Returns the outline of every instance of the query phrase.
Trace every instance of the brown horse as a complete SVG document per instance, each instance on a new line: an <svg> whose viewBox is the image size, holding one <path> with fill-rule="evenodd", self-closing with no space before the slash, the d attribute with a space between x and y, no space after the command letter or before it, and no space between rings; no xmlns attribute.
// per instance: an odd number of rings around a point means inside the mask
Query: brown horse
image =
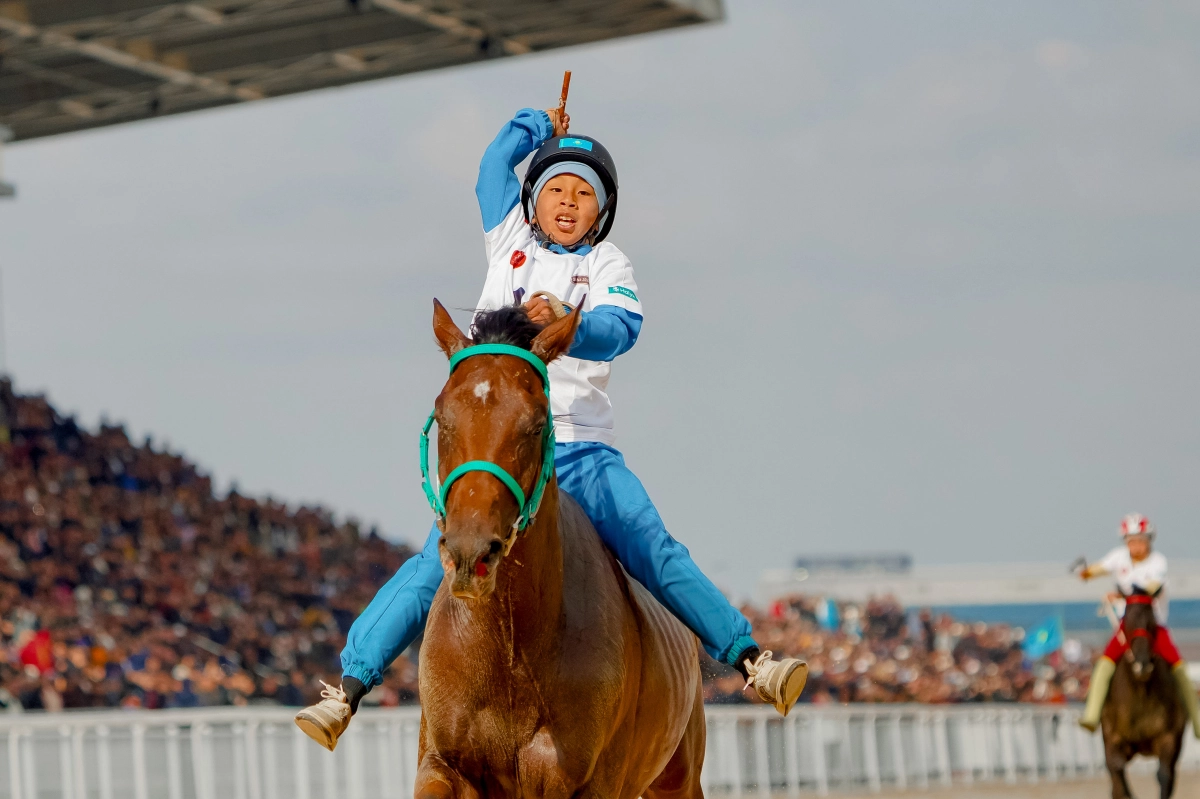
<svg viewBox="0 0 1200 799"><path fill-rule="evenodd" d="M514 522L523 512L516 492L493 470L474 470L454 479L444 497L443 535L439 548L446 576L433 601L420 657L422 712L416 797L579 797L679 799L702 796L700 780L705 734L697 638L622 570L574 499L559 491L551 473L536 517L518 537ZM514 354L481 354L452 361L453 372L436 401L438 471L443 484L456 466L484 463L499 467L530 497L542 468L549 411L542 370ZM477 316L474 343L457 328L444 308L435 301L433 333L448 358L476 344L495 343L525 348L546 364L568 351L578 325L579 309L540 330L516 307Z"/></svg>
<svg viewBox="0 0 1200 799"><path fill-rule="evenodd" d="M1128 598L1122 629L1130 642L1129 650L1117 663L1101 718L1107 766L1111 777L1113 799L1128 799L1130 794L1125 775L1125 766L1136 755L1156 757L1159 762L1160 799L1169 799L1174 789L1176 766L1188 720L1187 712L1179 697L1179 689L1165 660L1153 652L1151 646L1157 626L1149 595L1139 590Z"/></svg>

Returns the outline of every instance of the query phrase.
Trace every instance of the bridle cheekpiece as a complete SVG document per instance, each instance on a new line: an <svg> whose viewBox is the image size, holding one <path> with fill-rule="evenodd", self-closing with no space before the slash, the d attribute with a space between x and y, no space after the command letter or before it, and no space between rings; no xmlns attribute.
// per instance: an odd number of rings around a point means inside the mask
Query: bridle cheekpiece
<svg viewBox="0 0 1200 799"><path fill-rule="evenodd" d="M552 411L549 407L550 383L546 366L538 357L529 351L512 345L493 343L467 347L451 356L449 363L450 373L465 359L479 355L508 355L522 359L535 368L541 378L548 404L547 419L542 435L542 466L533 490L527 498L518 481L507 471L495 463L477 460L468 461L454 468L447 476L439 491L435 489L429 470L429 432L435 420L435 412L431 412L423 428L420 438L420 456L422 476L422 487L435 516L439 529L444 529L448 491L456 480L471 472L485 472L499 479L514 496L520 509L505 543L505 556L511 550L517 535L533 521L538 511L547 485L554 472L554 459L555 441Z"/></svg>

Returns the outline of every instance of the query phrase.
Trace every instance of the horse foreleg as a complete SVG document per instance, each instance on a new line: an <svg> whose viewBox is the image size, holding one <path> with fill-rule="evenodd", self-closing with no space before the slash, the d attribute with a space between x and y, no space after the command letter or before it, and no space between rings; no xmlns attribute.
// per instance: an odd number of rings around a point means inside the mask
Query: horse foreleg
<svg viewBox="0 0 1200 799"><path fill-rule="evenodd" d="M568 770L583 763L584 759L564 752L554 734L549 728L543 727L537 731L529 742L518 753L518 779L521 796L535 796L544 799L566 799L585 795L576 788L582 780L581 773L571 774Z"/></svg>
<svg viewBox="0 0 1200 799"><path fill-rule="evenodd" d="M1169 733L1160 737L1155 743L1154 751L1159 762L1159 766L1157 775L1160 786L1160 799L1170 799L1175 786L1176 770L1177 763L1182 747L1182 736L1173 733Z"/></svg>
<svg viewBox="0 0 1200 799"><path fill-rule="evenodd" d="M1170 799L1173 793L1175 780L1175 771L1174 764L1166 765L1160 761L1157 777L1160 785L1160 799Z"/></svg>
<svg viewBox="0 0 1200 799"><path fill-rule="evenodd" d="M431 753L426 753L421 759L416 776L414 794L415 799L480 799L479 793L456 773L449 768L439 757Z"/></svg>
<svg viewBox="0 0 1200 799"><path fill-rule="evenodd" d="M703 791L701 783L701 771L705 753L706 729L702 694L698 690L684 734L675 752L660 775L653 781L643 794L644 799L703 799Z"/></svg>
<svg viewBox="0 0 1200 799"><path fill-rule="evenodd" d="M1130 792L1126 778L1125 769L1129 759L1114 746L1106 743L1106 764L1110 775L1112 786L1112 799L1130 799Z"/></svg>

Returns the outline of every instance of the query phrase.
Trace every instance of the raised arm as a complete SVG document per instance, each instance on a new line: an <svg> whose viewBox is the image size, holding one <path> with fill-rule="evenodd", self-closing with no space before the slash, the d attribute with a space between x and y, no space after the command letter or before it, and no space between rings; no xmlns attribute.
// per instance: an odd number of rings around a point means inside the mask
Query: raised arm
<svg viewBox="0 0 1200 799"><path fill-rule="evenodd" d="M1118 563L1124 547L1118 547L1105 555L1101 560L1087 565L1081 570L1080 574L1081 578L1085 581L1104 575L1112 573Z"/></svg>
<svg viewBox="0 0 1200 799"><path fill-rule="evenodd" d="M554 133L552 121L545 111L527 108L521 110L500 131L486 150L480 164L476 190L485 232L489 232L499 225L519 202L521 184L515 172L516 167Z"/></svg>

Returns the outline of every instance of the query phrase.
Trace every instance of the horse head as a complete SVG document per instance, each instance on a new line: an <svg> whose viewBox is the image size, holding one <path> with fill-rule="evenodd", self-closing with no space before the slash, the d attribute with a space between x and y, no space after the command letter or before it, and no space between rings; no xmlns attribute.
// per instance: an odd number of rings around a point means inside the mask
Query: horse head
<svg viewBox="0 0 1200 799"><path fill-rule="evenodd" d="M1136 587L1133 592L1126 597L1126 608L1122 624L1124 633L1128 637L1130 645L1129 651L1132 658L1132 671L1135 679L1145 683L1150 677L1153 670L1152 643L1157 630L1157 626L1152 603L1154 595Z"/></svg>
<svg viewBox="0 0 1200 799"><path fill-rule="evenodd" d="M477 315L471 340L458 328L442 305L435 299L433 325L435 339L452 364L452 374L436 400L433 417L438 426L438 471L443 490L444 514L439 552L452 595L461 599L480 599L495 591L498 570L529 510L518 500L534 496L546 458L553 458L548 391L543 370L517 354L485 354L455 358L474 344L499 344L528 351L545 365L568 351L579 323L579 309L543 328L532 322L521 307L509 307ZM451 474L465 465L472 470Z"/></svg>

